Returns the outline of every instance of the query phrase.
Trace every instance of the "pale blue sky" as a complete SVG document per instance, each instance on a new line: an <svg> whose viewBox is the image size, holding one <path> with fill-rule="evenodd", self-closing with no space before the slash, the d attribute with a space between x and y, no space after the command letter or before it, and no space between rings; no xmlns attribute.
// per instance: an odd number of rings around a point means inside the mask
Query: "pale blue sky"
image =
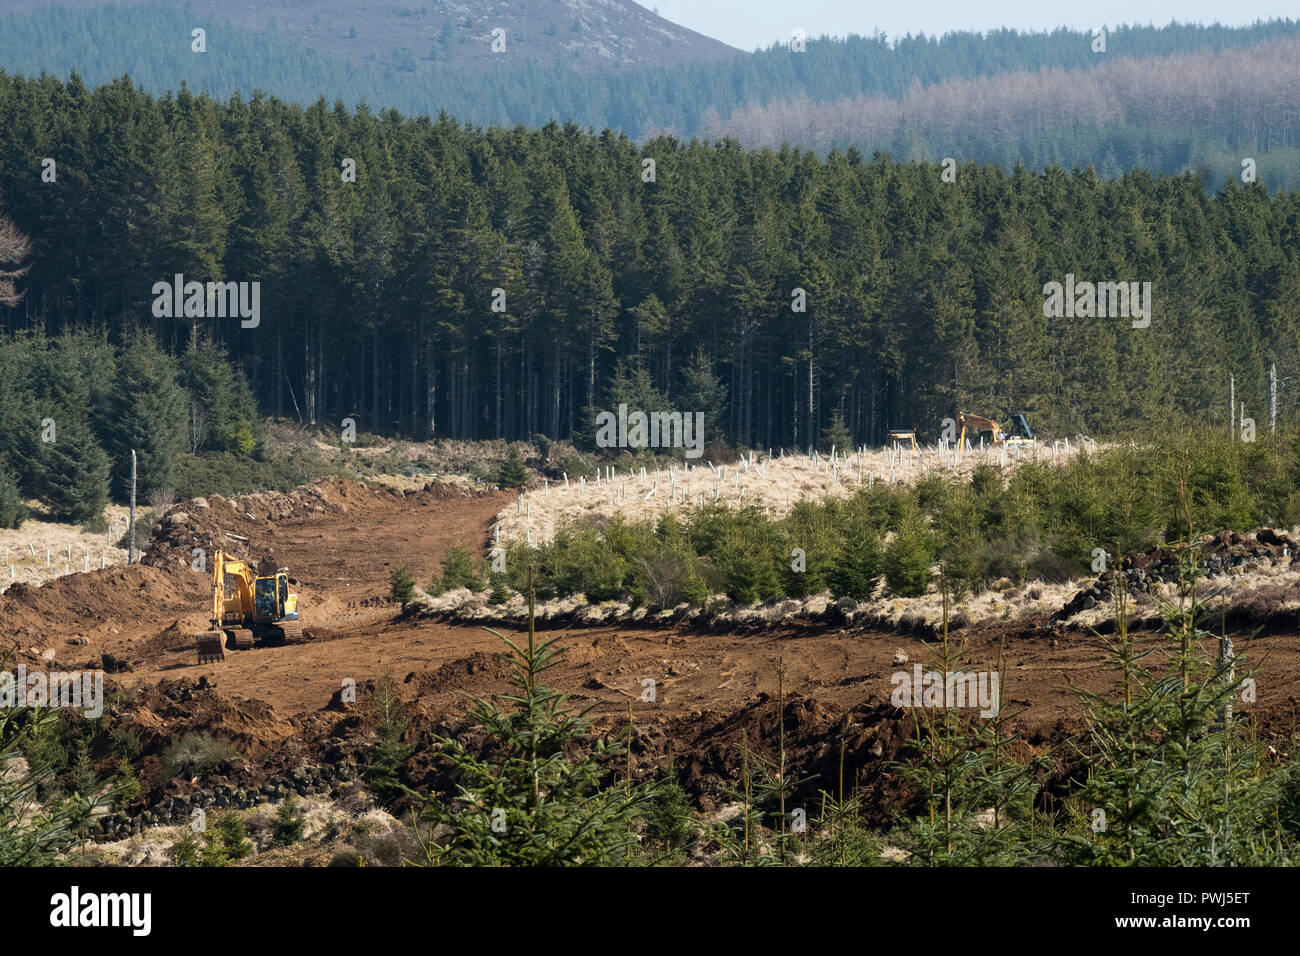
<svg viewBox="0 0 1300 956"><path fill-rule="evenodd" d="M1226 3L1221 0L1075 0L919 0L884 2L865 0L638 0L645 8L658 8L660 16L746 50L788 39L793 28L802 27L811 38L819 35L872 34L878 27L891 37L908 33L940 34L953 30L985 30L1001 27L1039 31L1061 26L1083 29L1103 25L1181 22L1221 23L1236 26L1277 17L1297 17L1300 13L1296 0L1261 0L1251 3Z"/></svg>

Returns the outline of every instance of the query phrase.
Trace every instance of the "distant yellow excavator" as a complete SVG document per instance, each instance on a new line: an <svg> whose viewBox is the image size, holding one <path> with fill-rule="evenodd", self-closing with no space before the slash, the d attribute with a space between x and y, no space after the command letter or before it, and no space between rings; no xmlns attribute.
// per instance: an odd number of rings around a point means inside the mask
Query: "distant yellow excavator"
<svg viewBox="0 0 1300 956"><path fill-rule="evenodd" d="M199 664L225 661L225 648L248 649L259 643L294 643L302 640L297 595L289 592L287 568L276 568L273 561L264 561L256 573L246 562L233 559L220 550L213 557L212 630L197 633L196 645Z"/></svg>
<svg viewBox="0 0 1300 956"><path fill-rule="evenodd" d="M970 428L972 445L976 438L982 438L992 446L1006 445L1031 447L1036 444L1036 440L1022 412L1011 416L1012 425L1009 432L1003 430L997 422L988 418L961 412L959 416L960 432L957 446L959 451L967 448L967 432Z"/></svg>

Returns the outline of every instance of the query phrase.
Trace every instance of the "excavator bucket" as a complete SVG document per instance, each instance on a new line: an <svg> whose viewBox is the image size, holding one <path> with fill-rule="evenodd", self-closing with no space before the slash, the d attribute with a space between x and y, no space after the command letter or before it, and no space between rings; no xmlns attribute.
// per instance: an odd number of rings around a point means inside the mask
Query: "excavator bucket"
<svg viewBox="0 0 1300 956"><path fill-rule="evenodd" d="M200 632L196 638L196 645L199 664L222 662L225 658L224 652L225 636L221 631Z"/></svg>

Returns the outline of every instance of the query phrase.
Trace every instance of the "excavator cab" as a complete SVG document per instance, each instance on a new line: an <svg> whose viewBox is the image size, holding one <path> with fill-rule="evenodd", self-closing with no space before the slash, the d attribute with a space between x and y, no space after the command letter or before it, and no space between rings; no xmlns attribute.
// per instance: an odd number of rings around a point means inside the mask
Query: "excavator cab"
<svg viewBox="0 0 1300 956"><path fill-rule="evenodd" d="M298 620L296 595L290 593L286 571L281 570L272 575L256 578L254 584L255 621L260 623Z"/></svg>
<svg viewBox="0 0 1300 956"><path fill-rule="evenodd" d="M255 620L274 620L280 618L280 600L277 586L278 582L276 577L260 577L255 580L254 592L255 596Z"/></svg>

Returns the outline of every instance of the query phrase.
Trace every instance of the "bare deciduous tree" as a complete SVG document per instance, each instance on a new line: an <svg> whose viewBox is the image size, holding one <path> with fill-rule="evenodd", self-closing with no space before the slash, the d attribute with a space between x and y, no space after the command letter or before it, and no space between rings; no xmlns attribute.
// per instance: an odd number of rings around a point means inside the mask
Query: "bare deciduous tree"
<svg viewBox="0 0 1300 956"><path fill-rule="evenodd" d="M197 399L192 398L190 402L189 417L189 449L191 454L198 454L206 444L209 434L209 417L205 405Z"/></svg>
<svg viewBox="0 0 1300 956"><path fill-rule="evenodd" d="M16 306L22 299L24 294L17 289L16 282L28 272L30 267L23 264L31 253L31 241L13 222L3 215L0 209L0 306Z"/></svg>
<svg viewBox="0 0 1300 956"><path fill-rule="evenodd" d="M158 519L175 504L175 499L174 492L169 489L155 489L150 492L149 499L150 506L154 509L154 520Z"/></svg>
<svg viewBox="0 0 1300 956"><path fill-rule="evenodd" d="M1063 135L1061 131L1084 124L1182 130L1194 128L1203 136L1258 148L1293 145L1299 128L1294 104L1300 95L1300 74L1294 65L1300 52L1300 38L1286 36L1243 49L1210 50L1159 57L1115 58L1083 71L1057 67L1013 71L990 76L954 77L925 86L918 80L900 97L870 92L821 103L805 95L737 106L725 120L711 110L702 116L701 132L712 140L730 137L749 147L776 146L787 140L823 147L847 141L872 144L889 143L903 127L938 142L970 142L974 133L998 143L1022 136Z"/></svg>

